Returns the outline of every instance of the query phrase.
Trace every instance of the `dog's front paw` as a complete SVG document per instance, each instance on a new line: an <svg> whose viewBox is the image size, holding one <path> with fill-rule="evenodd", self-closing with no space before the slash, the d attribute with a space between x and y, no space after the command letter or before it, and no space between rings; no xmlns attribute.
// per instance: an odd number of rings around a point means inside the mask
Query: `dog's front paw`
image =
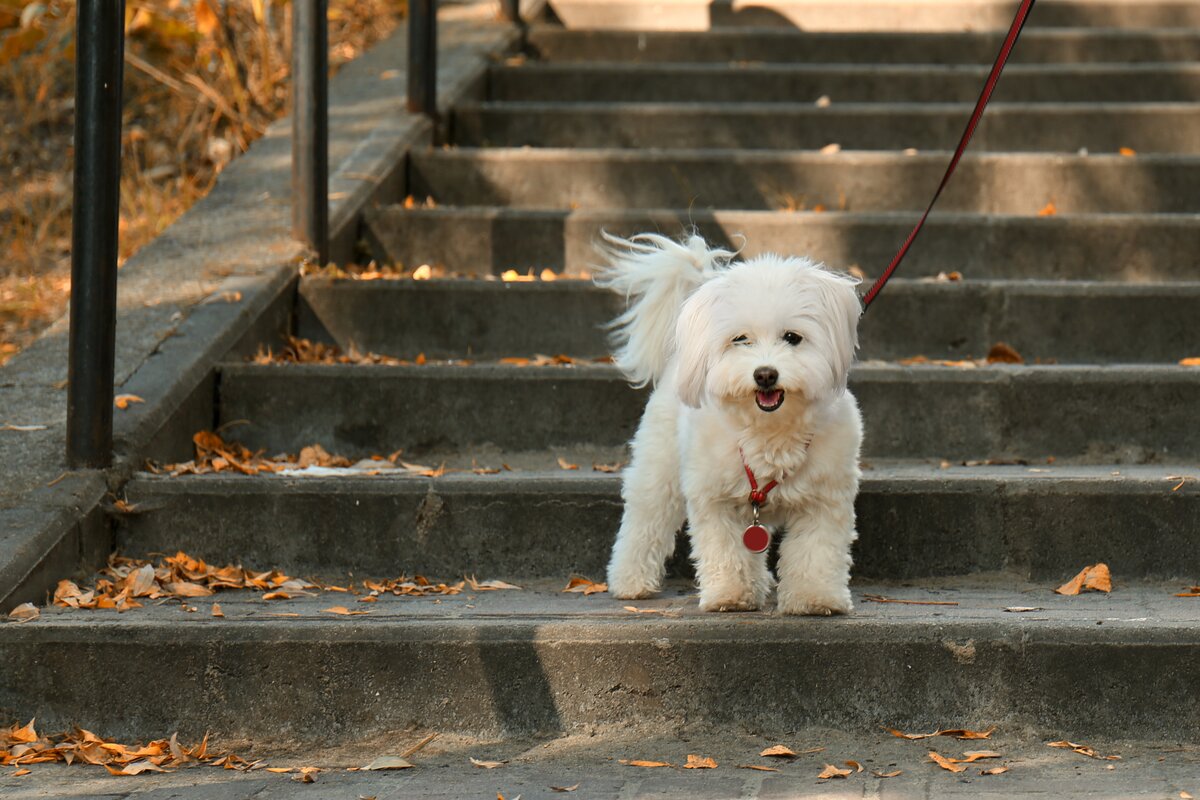
<svg viewBox="0 0 1200 800"><path fill-rule="evenodd" d="M708 612L745 612L758 610L760 604L749 598L719 598L707 599L702 594L699 605L700 610Z"/></svg>
<svg viewBox="0 0 1200 800"><path fill-rule="evenodd" d="M656 583L627 576L615 576L610 574L607 581L609 594L618 599L629 600L651 598L660 591L660 586Z"/></svg>
<svg viewBox="0 0 1200 800"><path fill-rule="evenodd" d="M827 594L817 594L798 592L794 593L786 592L781 589L778 598L778 612L787 615L801 615L826 616L848 614L853 611L853 603L849 589Z"/></svg>
<svg viewBox="0 0 1200 800"><path fill-rule="evenodd" d="M763 579L744 582L725 574L716 580L700 580L699 610L709 612L746 611L756 611L764 605L772 587L772 583L764 571Z"/></svg>
<svg viewBox="0 0 1200 800"><path fill-rule="evenodd" d="M726 587L721 590L707 591L702 587L699 603L700 610L708 612L719 612L756 611L765 603L765 592L757 593L751 588L744 589L740 588Z"/></svg>

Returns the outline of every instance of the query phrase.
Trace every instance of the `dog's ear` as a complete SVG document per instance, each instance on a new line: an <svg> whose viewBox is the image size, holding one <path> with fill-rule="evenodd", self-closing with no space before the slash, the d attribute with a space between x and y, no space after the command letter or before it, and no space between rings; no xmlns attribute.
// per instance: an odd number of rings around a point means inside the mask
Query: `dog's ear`
<svg viewBox="0 0 1200 800"><path fill-rule="evenodd" d="M719 281L710 281L693 293L683 304L676 326L677 375L676 380L677 390L680 400L689 407L698 408L704 398L707 376L721 343L713 343L713 312L718 296L715 286Z"/></svg>
<svg viewBox="0 0 1200 800"><path fill-rule="evenodd" d="M825 308L825 335L830 347L828 355L832 372L833 384L840 392L846 389L850 370L858 344L858 323L863 309L855 288L859 282L850 276L820 270L819 290L822 304Z"/></svg>

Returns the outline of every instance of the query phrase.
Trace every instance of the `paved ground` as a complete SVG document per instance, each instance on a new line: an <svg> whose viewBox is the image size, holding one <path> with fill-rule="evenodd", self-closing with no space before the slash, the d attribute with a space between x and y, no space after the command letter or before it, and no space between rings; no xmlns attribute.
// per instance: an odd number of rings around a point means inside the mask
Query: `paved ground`
<svg viewBox="0 0 1200 800"><path fill-rule="evenodd" d="M312 797L332 800L372 798L535 798L566 797L631 799L670 796L704 800L720 798L962 798L1003 794L1008 798L1179 798L1200 792L1200 746L1169 742L1087 742L1104 755L1121 755L1120 760L1102 761L1044 745L1050 739L1023 732L997 731L991 740L971 742L944 738L908 742L879 731L843 732L810 729L780 743L741 734L640 738L608 732L549 740L494 742L440 737L412 757L413 770L382 772L347 771L385 753L396 753L422 739L423 730L400 733L391 741L348 746L333 742L325 752L242 753L260 755L277 767L321 766L315 784L299 784L292 774L238 773L207 767L195 767L164 775L112 777L97 767L37 765L27 777L0 776L0 795L11 800L109 798L228 800ZM957 775L943 770L927 759L930 749L951 757L984 749L1000 752L1003 757L976 762ZM621 765L621 758L685 763L689 753L714 758L717 769L643 768ZM823 750L788 760L759 757L762 748L781 743L796 751L823 746ZM816 778L827 763L843 767L846 761L858 761L865 771L825 782ZM508 762L494 770L473 767L468 758ZM982 776L980 770L1007 765L1005 774ZM778 772L747 770L738 765L769 765ZM893 778L876 777L874 773L902 772ZM570 794L551 787L578 787Z"/></svg>

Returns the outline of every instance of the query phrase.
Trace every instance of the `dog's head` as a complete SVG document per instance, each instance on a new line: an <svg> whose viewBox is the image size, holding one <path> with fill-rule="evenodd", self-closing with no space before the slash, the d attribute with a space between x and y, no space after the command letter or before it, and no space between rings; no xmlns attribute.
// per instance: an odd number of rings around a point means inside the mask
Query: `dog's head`
<svg viewBox="0 0 1200 800"><path fill-rule="evenodd" d="M683 305L677 326L677 384L681 400L694 408L711 402L741 412L772 414L789 404L803 408L829 400L844 392L857 343L857 324L862 309L855 290L856 279L828 271L806 259L766 255L733 265L698 288Z"/></svg>

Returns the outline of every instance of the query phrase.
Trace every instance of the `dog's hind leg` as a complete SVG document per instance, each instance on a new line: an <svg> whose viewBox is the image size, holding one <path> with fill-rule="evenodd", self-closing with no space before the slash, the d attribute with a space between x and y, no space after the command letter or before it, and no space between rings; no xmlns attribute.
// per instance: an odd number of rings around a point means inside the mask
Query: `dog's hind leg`
<svg viewBox="0 0 1200 800"><path fill-rule="evenodd" d="M665 572L665 562L674 550L676 535L686 519L680 484L676 424L677 404L670 392L657 392L651 397L638 431L631 444L632 454L629 466L624 470L622 492L625 504L623 516L609 564L607 579L610 593L621 599L643 598L659 592Z"/></svg>

